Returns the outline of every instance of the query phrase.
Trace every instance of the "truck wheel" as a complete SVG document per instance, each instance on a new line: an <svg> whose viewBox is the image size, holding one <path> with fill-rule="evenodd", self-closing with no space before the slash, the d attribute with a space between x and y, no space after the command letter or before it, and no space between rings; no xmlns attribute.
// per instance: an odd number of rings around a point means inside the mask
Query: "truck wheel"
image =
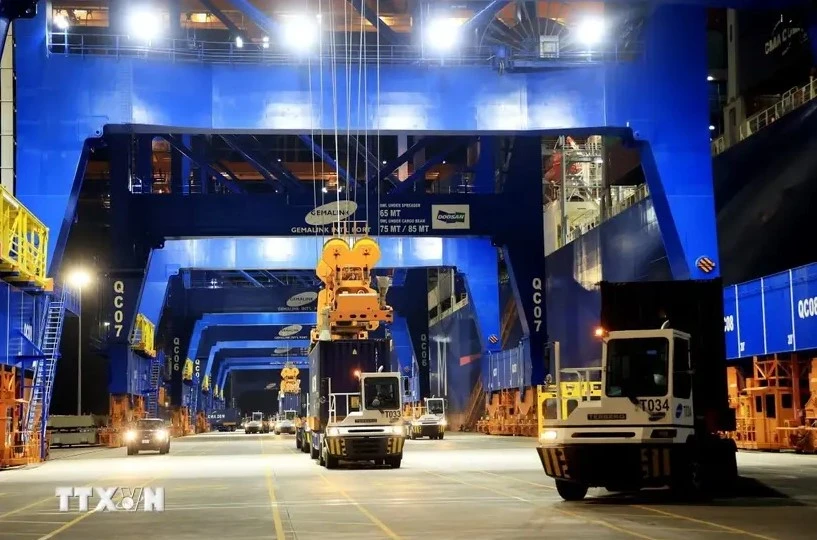
<svg viewBox="0 0 817 540"><path fill-rule="evenodd" d="M439 440L443 440L444 436L444 433L440 433L438 437Z"/></svg>
<svg viewBox="0 0 817 540"><path fill-rule="evenodd" d="M135 453L134 449L131 447L127 447L127 455L130 456L134 455Z"/></svg>
<svg viewBox="0 0 817 540"><path fill-rule="evenodd" d="M325 457L325 467L328 469L334 469L338 468L339 463L339 459L328 454Z"/></svg>
<svg viewBox="0 0 817 540"><path fill-rule="evenodd" d="M400 457L396 457L398 458L387 458L386 462L391 468L395 469L399 469L401 465L402 458Z"/></svg>
<svg viewBox="0 0 817 540"><path fill-rule="evenodd" d="M560 480L556 480L556 488L559 495L566 501L579 501L585 498L588 490L587 486L582 484Z"/></svg>
<svg viewBox="0 0 817 540"><path fill-rule="evenodd" d="M314 444L310 443L310 457L313 459L318 459L320 455L320 452L314 448Z"/></svg>
<svg viewBox="0 0 817 540"><path fill-rule="evenodd" d="M301 449L302 443L302 442L301 438L296 436L295 441L296 445L296 449Z"/></svg>

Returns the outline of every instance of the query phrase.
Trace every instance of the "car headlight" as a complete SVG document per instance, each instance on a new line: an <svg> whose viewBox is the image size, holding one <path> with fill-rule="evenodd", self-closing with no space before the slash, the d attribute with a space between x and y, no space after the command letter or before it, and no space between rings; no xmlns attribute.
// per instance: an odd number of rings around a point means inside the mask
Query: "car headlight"
<svg viewBox="0 0 817 540"><path fill-rule="evenodd" d="M167 430L161 429L163 430L158 430L156 433L156 438L163 441L168 439L169 438L169 434Z"/></svg>
<svg viewBox="0 0 817 540"><path fill-rule="evenodd" d="M332 436L339 436L340 434L340 429L335 427L330 427L332 428L327 428L326 434L331 437Z"/></svg>
<svg viewBox="0 0 817 540"><path fill-rule="evenodd" d="M558 437L558 432L553 430L548 430L541 433L540 438L543 441L553 441L557 439Z"/></svg>
<svg viewBox="0 0 817 540"><path fill-rule="evenodd" d="M404 429L402 425L398 425L396 426L392 426L392 434L400 436L404 435Z"/></svg>
<svg viewBox="0 0 817 540"><path fill-rule="evenodd" d="M130 442L134 441L136 438L136 434L135 430L128 430L125 434L124 439L125 437L125 441Z"/></svg>

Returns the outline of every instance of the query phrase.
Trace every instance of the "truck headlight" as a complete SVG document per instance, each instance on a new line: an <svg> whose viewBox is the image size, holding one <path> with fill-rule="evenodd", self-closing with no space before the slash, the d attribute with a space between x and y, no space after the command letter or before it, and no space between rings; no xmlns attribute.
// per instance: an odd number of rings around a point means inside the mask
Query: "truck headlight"
<svg viewBox="0 0 817 540"><path fill-rule="evenodd" d="M131 442L135 440L136 438L136 434L135 430L129 430L125 432L124 438L126 442Z"/></svg>
<svg viewBox="0 0 817 540"><path fill-rule="evenodd" d="M443 420L440 421L439 425L443 427L446 427L447 425L447 421L443 419Z"/></svg>
<svg viewBox="0 0 817 540"><path fill-rule="evenodd" d="M400 436L404 436L404 429L402 425L398 425L396 426L392 426L392 434Z"/></svg>
<svg viewBox="0 0 817 540"><path fill-rule="evenodd" d="M546 430L548 431L543 431L540 436L541 441L553 441L557 439L558 437L558 432L553 430Z"/></svg>
<svg viewBox="0 0 817 540"><path fill-rule="evenodd" d="M331 428L327 428L326 435L331 437L340 435L340 429L335 427L329 427Z"/></svg>

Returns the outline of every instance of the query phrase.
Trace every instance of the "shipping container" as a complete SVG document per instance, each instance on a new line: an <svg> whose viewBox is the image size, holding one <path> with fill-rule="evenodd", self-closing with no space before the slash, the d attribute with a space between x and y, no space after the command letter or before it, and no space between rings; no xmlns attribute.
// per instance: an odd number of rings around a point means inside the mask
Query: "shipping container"
<svg viewBox="0 0 817 540"><path fill-rule="evenodd" d="M357 373L377 371L378 367L385 364L387 370L391 352L390 339L370 339L368 340L352 340L320 341L314 344L309 353L309 388L311 408L310 415L318 419L319 431L324 429L329 418L329 393L359 393L360 387Z"/></svg>
<svg viewBox="0 0 817 540"><path fill-rule="evenodd" d="M734 429L734 413L729 414L726 369L726 355L722 329L723 319L723 285L720 279L701 281L664 281L633 283L601 283L601 327L607 331L658 329L667 321L670 328L690 334L691 338L689 353L693 378L693 405L697 415L709 417L718 424L720 430L729 431Z"/></svg>
<svg viewBox="0 0 817 540"><path fill-rule="evenodd" d="M302 416L301 405L301 397L300 393L279 393L279 407L278 411L280 415L287 411L296 411L298 416Z"/></svg>

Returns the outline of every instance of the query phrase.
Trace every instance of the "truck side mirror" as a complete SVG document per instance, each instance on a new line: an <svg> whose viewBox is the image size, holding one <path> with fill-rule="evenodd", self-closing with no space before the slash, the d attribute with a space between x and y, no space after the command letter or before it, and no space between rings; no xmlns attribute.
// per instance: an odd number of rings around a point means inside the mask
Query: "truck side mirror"
<svg viewBox="0 0 817 540"><path fill-rule="evenodd" d="M402 378L403 386L403 392L405 396L411 392L411 387L410 380L407 376Z"/></svg>

